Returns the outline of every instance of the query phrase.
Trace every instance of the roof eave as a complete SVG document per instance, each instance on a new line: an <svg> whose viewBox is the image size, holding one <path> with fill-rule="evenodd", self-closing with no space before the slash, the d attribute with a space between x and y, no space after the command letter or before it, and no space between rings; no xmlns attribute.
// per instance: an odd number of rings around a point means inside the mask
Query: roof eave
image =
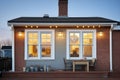
<svg viewBox="0 0 120 80"><path fill-rule="evenodd" d="M47 26L54 25L52 26L56 25L65 26L70 26L83 25L101 25L106 26L115 25L119 24L117 22L105 23L106 22L100 23L15 23L17 22L12 23L8 22L8 26L15 26L13 27L18 26L22 26L29 25L27 26L31 25L35 26L33 25L37 26L35 25L40 26Z"/></svg>

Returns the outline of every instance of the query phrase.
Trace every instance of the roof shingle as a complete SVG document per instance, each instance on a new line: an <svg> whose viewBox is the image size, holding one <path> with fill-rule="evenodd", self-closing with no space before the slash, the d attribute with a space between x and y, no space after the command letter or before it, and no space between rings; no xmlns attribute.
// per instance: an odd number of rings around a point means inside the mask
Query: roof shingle
<svg viewBox="0 0 120 80"><path fill-rule="evenodd" d="M110 19L99 17L47 17L49 18L41 17L18 17L20 18L13 19L8 21L8 23L118 23L120 22L116 21Z"/></svg>

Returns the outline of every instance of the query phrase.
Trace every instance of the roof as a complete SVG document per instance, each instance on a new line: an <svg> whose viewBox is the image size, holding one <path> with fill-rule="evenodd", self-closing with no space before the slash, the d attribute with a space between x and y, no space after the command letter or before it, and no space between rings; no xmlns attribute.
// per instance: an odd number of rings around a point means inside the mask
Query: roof
<svg viewBox="0 0 120 80"><path fill-rule="evenodd" d="M120 23L117 21L113 20L101 17L18 17L20 18L13 19L8 21L8 23Z"/></svg>
<svg viewBox="0 0 120 80"><path fill-rule="evenodd" d="M12 49L12 46L2 46L1 50L2 49Z"/></svg>
<svg viewBox="0 0 120 80"><path fill-rule="evenodd" d="M117 24L120 25L120 22Z"/></svg>

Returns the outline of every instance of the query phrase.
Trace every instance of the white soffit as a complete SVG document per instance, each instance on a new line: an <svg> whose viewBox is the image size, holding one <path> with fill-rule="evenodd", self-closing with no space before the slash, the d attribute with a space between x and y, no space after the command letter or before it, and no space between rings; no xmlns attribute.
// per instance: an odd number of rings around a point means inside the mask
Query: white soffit
<svg viewBox="0 0 120 80"><path fill-rule="evenodd" d="M85 25L83 26L87 25L86 26L88 25L91 26L95 25L94 26L102 25L100 26L111 26L111 24L118 24L116 23L8 23L8 26L12 26L10 25L17 26L26 26L24 25L30 26L28 25L37 26L56 26L54 25L61 26L80 26Z"/></svg>

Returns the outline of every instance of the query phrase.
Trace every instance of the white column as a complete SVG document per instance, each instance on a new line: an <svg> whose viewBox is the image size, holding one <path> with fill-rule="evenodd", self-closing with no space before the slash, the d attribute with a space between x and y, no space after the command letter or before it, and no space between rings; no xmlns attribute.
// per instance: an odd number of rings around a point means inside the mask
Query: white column
<svg viewBox="0 0 120 80"><path fill-rule="evenodd" d="M112 61L112 32L113 24L111 25L110 34L110 72L114 71L113 70Z"/></svg>
<svg viewBox="0 0 120 80"><path fill-rule="evenodd" d="M15 70L15 61L14 48L14 29L12 24L11 28L12 30L12 69L13 73Z"/></svg>

